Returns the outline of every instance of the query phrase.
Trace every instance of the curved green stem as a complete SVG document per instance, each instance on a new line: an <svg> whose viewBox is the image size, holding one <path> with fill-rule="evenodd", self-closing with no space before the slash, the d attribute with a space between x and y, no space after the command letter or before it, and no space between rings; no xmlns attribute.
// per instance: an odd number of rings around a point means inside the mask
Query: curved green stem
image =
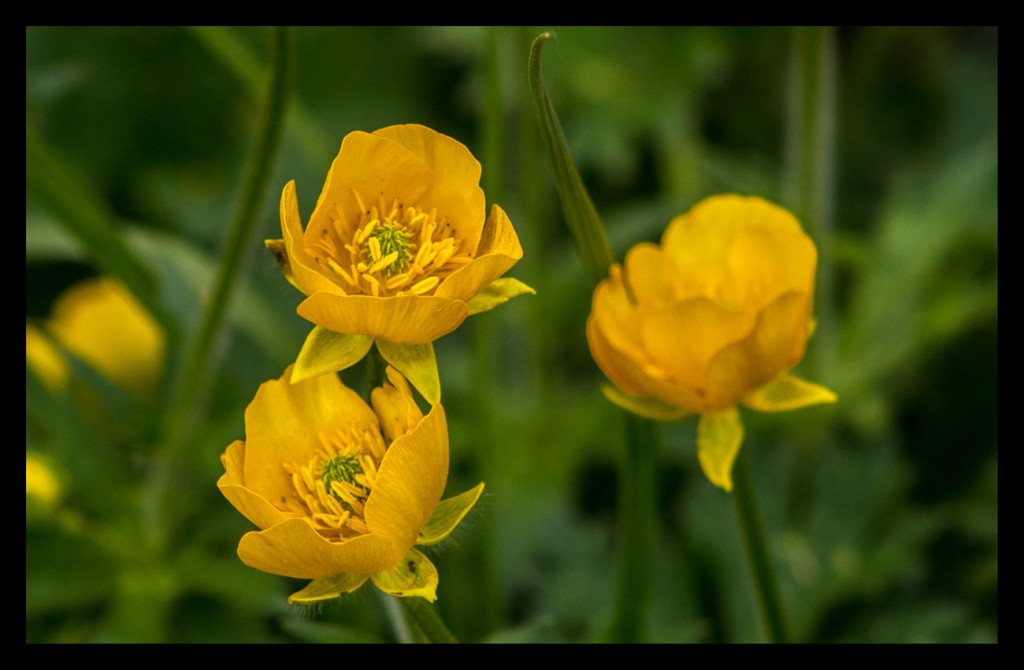
<svg viewBox="0 0 1024 670"><path fill-rule="evenodd" d="M212 292L202 316L196 337L186 347L180 373L173 388L164 417L160 462L146 491L146 498L143 502L143 526L148 529L152 544L159 549L169 534L170 492L173 488L173 469L180 463L182 450L192 443L187 434L194 422L193 413L201 406L206 384L216 366L213 354L214 346L222 332L228 306L246 255L252 246L251 241L274 161L280 145L291 77L291 39L288 29L278 27L273 33L271 62L272 72L259 134L246 174L237 208L229 229Z"/></svg>
<svg viewBox="0 0 1024 670"><path fill-rule="evenodd" d="M417 597L403 597L398 599L425 636L429 642L450 644L458 642L441 619L434 606L425 599Z"/></svg>
<svg viewBox="0 0 1024 670"><path fill-rule="evenodd" d="M626 413L627 450L621 465L618 519L618 559L614 614L609 632L610 642L633 643L643 642L647 611L652 587L652 574L651 557L654 553L655 481L655 449L656 431L653 422Z"/></svg>
<svg viewBox="0 0 1024 670"><path fill-rule="evenodd" d="M787 642L787 636L785 618L774 572L768 551L758 503L756 497L748 447L740 448L740 450L733 468L733 489L732 496L743 538L744 545L752 574L764 624L772 642Z"/></svg>
<svg viewBox="0 0 1024 670"><path fill-rule="evenodd" d="M287 28L277 27L273 35L272 72L260 134L248 167L239 202L222 253L212 294L202 318L197 336L188 351L184 363L184 371L174 396L170 414L178 419L185 418L195 406L203 381L209 377L211 352L224 323L228 305L240 272L243 260L252 247L251 240L266 191L272 167L280 146L290 83L290 35Z"/></svg>

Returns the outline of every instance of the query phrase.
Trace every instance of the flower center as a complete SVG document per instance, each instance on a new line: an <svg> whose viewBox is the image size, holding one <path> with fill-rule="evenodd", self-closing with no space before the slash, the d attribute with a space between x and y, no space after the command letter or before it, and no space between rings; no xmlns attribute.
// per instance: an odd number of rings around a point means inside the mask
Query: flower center
<svg viewBox="0 0 1024 670"><path fill-rule="evenodd" d="M371 233L364 248L364 257L367 264L381 264L381 272L384 277L388 278L407 269L410 263L411 236L403 227L390 221L374 228Z"/></svg>
<svg viewBox="0 0 1024 670"><path fill-rule="evenodd" d="M336 282L348 293L381 296L425 295L431 293L450 274L473 260L469 253L460 253L462 242L450 222L439 216L436 208L428 210L416 206L406 205L396 198L388 205L383 194L375 205L366 206L358 192L353 191L360 209L359 221L354 228L336 211L329 214L334 224L320 231L310 252L318 263L337 278Z"/></svg>
<svg viewBox="0 0 1024 670"><path fill-rule="evenodd" d="M387 448L378 430L372 429L362 431L352 428L320 435L321 446L306 464L285 463L284 468L292 478L293 494L281 498L277 506L284 511L307 518L321 535L332 541L340 541L369 532L364 519L365 504L375 483L378 467Z"/></svg>

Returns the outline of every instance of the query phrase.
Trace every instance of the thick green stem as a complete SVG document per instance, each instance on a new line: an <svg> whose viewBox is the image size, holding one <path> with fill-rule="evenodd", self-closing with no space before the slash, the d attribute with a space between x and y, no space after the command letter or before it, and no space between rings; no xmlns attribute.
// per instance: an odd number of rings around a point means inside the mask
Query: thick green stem
<svg viewBox="0 0 1024 670"><path fill-rule="evenodd" d="M732 494L735 508L742 534L743 540L761 611L762 619L771 641L779 643L787 641L785 617L775 577L767 546L758 503L756 496L749 454L749 447L741 448L733 468L733 478L734 486Z"/></svg>
<svg viewBox="0 0 1024 670"><path fill-rule="evenodd" d="M425 599L417 597L403 597L399 600L429 642L450 644L459 642L451 633L441 619L434 606Z"/></svg>
<svg viewBox="0 0 1024 670"><path fill-rule="evenodd" d="M626 453L621 462L618 520L618 567L614 614L609 632L610 641L622 643L638 643L643 641L652 584L652 571L651 558L654 554L655 520L655 473L656 429L652 422L627 413L625 417L626 425Z"/></svg>

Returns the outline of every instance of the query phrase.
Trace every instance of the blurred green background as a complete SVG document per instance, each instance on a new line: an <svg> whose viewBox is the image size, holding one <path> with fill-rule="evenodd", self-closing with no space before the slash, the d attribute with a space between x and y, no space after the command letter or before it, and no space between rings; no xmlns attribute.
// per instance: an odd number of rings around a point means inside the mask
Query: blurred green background
<svg viewBox="0 0 1024 670"><path fill-rule="evenodd" d="M302 216L309 216L344 134L399 123L421 123L464 142L482 162L486 198L505 207L522 241L525 257L510 273L538 291L471 319L436 345L451 438L450 495L486 480L485 496L451 541L430 553L441 574L438 607L455 636L468 641L599 641L612 616L619 460L624 452L624 416L603 399L584 335L591 291L563 222L527 82L528 45L544 29L557 35L544 50L544 77L576 162L604 221L617 258L639 240L657 240L668 220L708 194L729 191L760 195L793 208L819 246L818 329L798 372L837 391L839 404L778 415L743 414L758 492L794 640L824 642L991 642L997 640L997 32L995 28L357 28L294 28L294 93L281 146L215 368L208 370L210 394L183 459L167 464L156 451L163 388L147 399L130 397L81 364L72 370L73 401L51 392L27 369L26 448L49 463L61 483L61 496L49 502L26 498L26 637L29 642L395 641L384 600L370 586L310 613L285 602L304 582L259 573L238 561L234 547L251 525L218 493L219 455L231 440L244 437L243 412L261 382L278 377L298 352L310 325L294 313L301 296L284 280L261 240L281 236L276 205L284 182L296 179ZM180 334L196 326L253 145L268 68L269 30L261 28L28 28L26 32L26 110L29 184L51 178L111 221L155 275L168 324ZM731 499L704 479L695 458L694 421L662 426L657 452L656 539L645 639L652 642L746 642L763 638ZM26 318L46 319L59 293L99 269L68 227L66 203L29 188L26 210ZM172 491L177 523L154 552L146 505L153 467L170 467L185 484ZM170 366L181 341L170 335Z"/></svg>

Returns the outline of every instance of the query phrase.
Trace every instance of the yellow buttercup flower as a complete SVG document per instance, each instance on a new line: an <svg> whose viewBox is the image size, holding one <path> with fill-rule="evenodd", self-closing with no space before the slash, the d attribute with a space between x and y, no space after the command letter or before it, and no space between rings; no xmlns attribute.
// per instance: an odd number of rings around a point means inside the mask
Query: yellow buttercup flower
<svg viewBox="0 0 1024 670"><path fill-rule="evenodd" d="M437 569L414 545L430 545L445 539L482 493L483 485L441 502L448 471L448 434L443 406L435 404L425 417L414 401L406 380L390 366L387 370L388 382L371 392L371 407L342 383L336 374L325 374L294 383L290 366L280 379L263 383L245 413L246 439L233 442L221 457L226 472L217 483L224 496L261 530L245 534L238 545L238 555L247 565L269 573L315 580L290 598L290 602L308 602L341 596L369 581L391 595L436 598Z"/></svg>
<svg viewBox="0 0 1024 670"><path fill-rule="evenodd" d="M51 318L44 324L55 340L69 352L86 362L98 372L127 390L137 393L148 393L154 388L164 369L165 337L159 325L122 284L110 277L99 277L78 282L60 295L54 304ZM29 326L27 334L27 362L50 388L64 388L68 375L67 362L60 353L49 347L40 333Z"/></svg>
<svg viewBox="0 0 1024 670"><path fill-rule="evenodd" d="M736 406L741 405L760 411L780 411L837 400L830 390L786 373L802 359L812 324L813 289L817 256L815 247L791 212L759 198L722 195L707 198L670 222L659 245L644 242L630 249L622 266L613 265L609 277L597 286L587 327L588 342L596 363L618 388L606 388L606 396L627 409L652 418L671 420L693 413L701 415L697 433L699 461L712 483L731 491L731 469L744 435Z"/></svg>
<svg viewBox="0 0 1024 670"><path fill-rule="evenodd" d="M486 215L484 194L479 185L481 166L464 145L421 125L398 125L372 132L352 132L344 138L312 215L304 231L293 181L285 186L281 201L282 240L267 240L287 279L307 296L296 311L316 325L296 363L296 381L331 370L340 370L360 360L375 340L383 357L405 375L433 404L439 397L439 388L422 369L436 369L431 342L457 328L469 314L484 311L532 289L512 278L499 278L522 257L522 249L510 220L496 203Z"/></svg>

